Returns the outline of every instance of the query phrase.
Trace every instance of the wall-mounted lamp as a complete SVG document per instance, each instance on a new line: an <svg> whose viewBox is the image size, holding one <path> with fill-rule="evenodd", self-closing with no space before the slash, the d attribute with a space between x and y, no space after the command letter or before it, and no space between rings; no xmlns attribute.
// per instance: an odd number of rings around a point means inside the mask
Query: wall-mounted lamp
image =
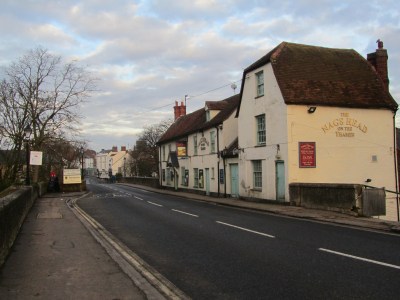
<svg viewBox="0 0 400 300"><path fill-rule="evenodd" d="M233 154L236 155L240 153L241 152L239 151L244 152L244 149L242 148L234 148L232 151Z"/></svg>
<svg viewBox="0 0 400 300"><path fill-rule="evenodd" d="M315 106L312 106L308 107L308 113L312 114L313 113L316 111L316 107Z"/></svg>
<svg viewBox="0 0 400 300"><path fill-rule="evenodd" d="M310 114L316 113L314 112L318 109L317 108L316 106L309 106L307 112L308 110L309 115Z"/></svg>
<svg viewBox="0 0 400 300"><path fill-rule="evenodd" d="M372 181L372 179L368 178L368 180L367 178L365 182L368 183Z"/></svg>
<svg viewBox="0 0 400 300"><path fill-rule="evenodd" d="M276 145L277 149L277 150L275 158L278 160L282 159L281 158L280 151L280 145L278 144Z"/></svg>

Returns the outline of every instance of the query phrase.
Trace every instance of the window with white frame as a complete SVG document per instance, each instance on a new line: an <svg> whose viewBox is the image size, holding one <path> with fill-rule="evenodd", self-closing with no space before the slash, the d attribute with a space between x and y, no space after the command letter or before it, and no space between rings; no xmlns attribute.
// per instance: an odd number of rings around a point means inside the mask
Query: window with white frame
<svg viewBox="0 0 400 300"><path fill-rule="evenodd" d="M253 188L256 189L262 189L262 161L260 160L254 160L252 161L253 167Z"/></svg>
<svg viewBox="0 0 400 300"><path fill-rule="evenodd" d="M180 173L181 179L181 184L182 186L186 186L185 170L185 167L181 167L181 175Z"/></svg>
<svg viewBox="0 0 400 300"><path fill-rule="evenodd" d="M215 153L216 151L216 146L215 135L215 131L211 131L210 134L210 153Z"/></svg>
<svg viewBox="0 0 400 300"><path fill-rule="evenodd" d="M207 122L210 121L211 117L211 114L209 110L207 110L206 113L206 120Z"/></svg>
<svg viewBox="0 0 400 300"><path fill-rule="evenodd" d="M194 155L198 155L198 150L197 139L197 135L195 135L193 136L194 150Z"/></svg>
<svg viewBox="0 0 400 300"><path fill-rule="evenodd" d="M255 74L256 78L257 91L256 92L257 97L260 97L264 95L264 76L263 71L261 71Z"/></svg>
<svg viewBox="0 0 400 300"><path fill-rule="evenodd" d="M199 169L197 168L195 168L193 169L194 173L194 186L196 189L199 185Z"/></svg>
<svg viewBox="0 0 400 300"><path fill-rule="evenodd" d="M265 120L265 116L264 114L262 115L256 116L257 141L257 145L265 145L266 141L266 135Z"/></svg>
<svg viewBox="0 0 400 300"><path fill-rule="evenodd" d="M172 174L172 170L171 168L167 168L166 171L166 182L167 180L166 184L169 185L171 185L171 182L173 177L171 176Z"/></svg>

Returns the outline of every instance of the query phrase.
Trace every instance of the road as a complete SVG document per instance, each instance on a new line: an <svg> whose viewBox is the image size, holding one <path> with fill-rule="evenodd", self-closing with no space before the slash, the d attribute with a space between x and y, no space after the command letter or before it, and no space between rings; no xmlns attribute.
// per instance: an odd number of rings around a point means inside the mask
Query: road
<svg viewBox="0 0 400 300"><path fill-rule="evenodd" d="M79 206L105 227L111 233L193 299L398 299L400 294L400 236L349 228L220 206L146 191L127 186L111 184L100 184L90 179L88 185L91 194L78 202Z"/></svg>

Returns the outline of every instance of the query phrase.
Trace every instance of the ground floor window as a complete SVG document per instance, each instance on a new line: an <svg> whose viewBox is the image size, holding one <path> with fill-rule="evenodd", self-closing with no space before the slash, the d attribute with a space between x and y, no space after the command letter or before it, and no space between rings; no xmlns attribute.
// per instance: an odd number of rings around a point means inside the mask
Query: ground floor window
<svg viewBox="0 0 400 300"><path fill-rule="evenodd" d="M194 176L194 187L197 188L199 184L199 172L198 168L194 168L193 170Z"/></svg>
<svg viewBox="0 0 400 300"><path fill-rule="evenodd" d="M256 189L262 189L262 161L260 160L254 160L252 161L253 167L253 188Z"/></svg>
<svg viewBox="0 0 400 300"><path fill-rule="evenodd" d="M186 173L185 167L181 167L181 185L183 186L187 186L187 182Z"/></svg>
<svg viewBox="0 0 400 300"><path fill-rule="evenodd" d="M167 173L166 175L167 179L166 177L167 181L167 185L171 185L171 181L173 180L173 173L171 168L167 168L166 173Z"/></svg>

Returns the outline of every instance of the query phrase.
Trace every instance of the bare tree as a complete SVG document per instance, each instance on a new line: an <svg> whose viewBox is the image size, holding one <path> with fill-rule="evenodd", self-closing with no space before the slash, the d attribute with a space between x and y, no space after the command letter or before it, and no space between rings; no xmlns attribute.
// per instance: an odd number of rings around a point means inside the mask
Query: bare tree
<svg viewBox="0 0 400 300"><path fill-rule="evenodd" d="M134 173L137 175L149 176L156 171L158 174L158 164L159 160L157 143L160 138L170 126L173 122L172 118L160 122L160 123L144 127L143 132L139 136L135 146L131 153L134 162L135 168Z"/></svg>
<svg viewBox="0 0 400 300"><path fill-rule="evenodd" d="M5 77L0 87L0 126L7 144L13 150L20 151L22 147L24 128L29 125L33 131L31 141L32 149L40 151L44 150L45 144L55 139L64 140L66 133L77 132L80 118L78 111L79 105L89 97L96 90L96 81L86 69L79 66L75 61L68 63L63 63L61 57L52 54L47 50L40 47L30 51L8 67L5 72Z"/></svg>

